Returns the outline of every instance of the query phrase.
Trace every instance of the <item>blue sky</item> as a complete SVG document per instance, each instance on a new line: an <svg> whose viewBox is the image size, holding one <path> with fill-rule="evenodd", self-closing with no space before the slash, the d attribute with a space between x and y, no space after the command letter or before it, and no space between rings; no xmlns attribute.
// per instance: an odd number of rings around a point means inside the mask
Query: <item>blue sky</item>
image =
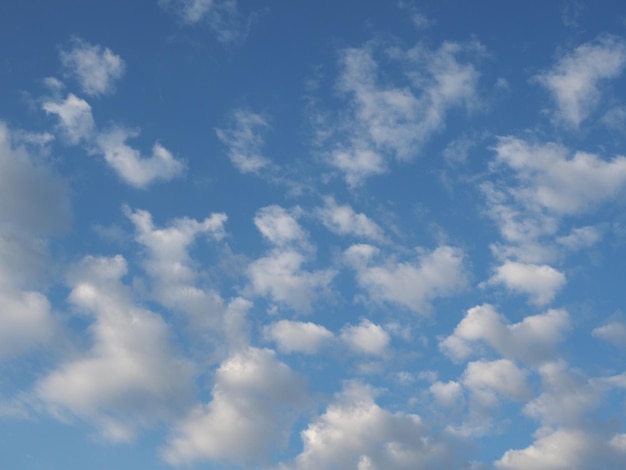
<svg viewBox="0 0 626 470"><path fill-rule="evenodd" d="M626 261L626 7L622 2L380 1L295 2L227 0L164 0L144 2L6 1L0 7L0 457L2 469L201 469L348 470L460 469L483 470L626 468L626 318L623 293Z"/></svg>

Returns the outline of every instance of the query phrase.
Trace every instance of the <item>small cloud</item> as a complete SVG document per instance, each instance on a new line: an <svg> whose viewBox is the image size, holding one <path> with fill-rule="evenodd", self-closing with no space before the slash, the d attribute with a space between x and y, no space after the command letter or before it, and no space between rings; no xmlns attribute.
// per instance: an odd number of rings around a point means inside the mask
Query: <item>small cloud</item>
<svg viewBox="0 0 626 470"><path fill-rule="evenodd" d="M112 93L115 89L115 82L121 78L125 71L125 62L108 48L86 42L79 38L72 38L69 48L61 50L60 55L61 61L68 74L78 80L83 92L92 96L97 96Z"/></svg>

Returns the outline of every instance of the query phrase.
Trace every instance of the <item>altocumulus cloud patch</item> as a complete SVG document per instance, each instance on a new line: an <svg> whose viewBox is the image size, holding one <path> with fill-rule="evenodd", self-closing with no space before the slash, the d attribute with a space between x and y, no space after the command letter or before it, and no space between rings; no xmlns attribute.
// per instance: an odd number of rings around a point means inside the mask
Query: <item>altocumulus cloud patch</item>
<svg viewBox="0 0 626 470"><path fill-rule="evenodd" d="M626 265L626 31L626 5L565 0L544 5L452 2L254 2L246 0L156 0L131 7L121 2L26 6L11 0L0 17L0 338L0 453L5 468L141 468L405 470L421 469L578 470L626 468L624 269Z"/></svg>

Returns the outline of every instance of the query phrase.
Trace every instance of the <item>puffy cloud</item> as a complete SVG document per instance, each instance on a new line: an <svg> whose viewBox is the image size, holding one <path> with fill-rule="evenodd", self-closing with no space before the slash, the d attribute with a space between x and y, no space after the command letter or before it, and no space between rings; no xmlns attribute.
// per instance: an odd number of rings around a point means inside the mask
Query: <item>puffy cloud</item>
<svg viewBox="0 0 626 470"><path fill-rule="evenodd" d="M255 226L266 239L275 245L282 246L293 243L302 242L306 239L306 233L298 223L296 219L297 210L290 212L279 206L274 205L261 208L254 217Z"/></svg>
<svg viewBox="0 0 626 470"><path fill-rule="evenodd" d="M270 167L271 163L267 158L262 155L262 149L264 142L263 134L269 126L268 120L261 115L244 109L238 109L233 112L231 126L226 129L216 129L217 137L228 147L228 154L231 161L236 168L243 173L259 173L262 169Z"/></svg>
<svg viewBox="0 0 626 470"><path fill-rule="evenodd" d="M236 0L159 0L159 4L163 7L174 11L183 23L191 25L206 21L209 26L216 36L219 41L227 44L236 42L242 39L245 35L245 29L242 27Z"/></svg>
<svg viewBox="0 0 626 470"><path fill-rule="evenodd" d="M84 100L70 93L64 101L48 101L44 103L42 107L47 113L57 115L60 121L62 131L72 145L87 141L92 138L95 130L95 123L91 111L91 106Z"/></svg>
<svg viewBox="0 0 626 470"><path fill-rule="evenodd" d="M526 382L527 372L518 368L513 362L507 359L500 359L493 361L487 361L483 360L468 363L462 379L462 384L471 391L472 397L482 405L487 406L492 406L496 404L498 395L505 397L511 400L520 401L526 400L532 396L532 392Z"/></svg>
<svg viewBox="0 0 626 470"><path fill-rule="evenodd" d="M592 330L592 335L597 338L601 339L620 347L626 347L626 323L620 320L616 320L607 323Z"/></svg>
<svg viewBox="0 0 626 470"><path fill-rule="evenodd" d="M272 350L248 348L235 354L222 363L216 374L212 401L205 405L198 406L178 424L163 453L164 459L175 466L198 460L208 460L229 461L241 464L261 461L273 451L286 445L294 418L292 411L303 405L306 395L302 381L289 367L277 360Z"/></svg>
<svg viewBox="0 0 626 470"><path fill-rule="evenodd" d="M59 233L67 229L71 216L68 187L65 182L46 165L38 161L37 156L30 153L25 145L32 141L23 142L24 133L10 131L6 125L0 122L0 360L11 357L47 343L54 334L55 324L48 298L35 289L48 267L48 255L45 237Z"/></svg>
<svg viewBox="0 0 626 470"><path fill-rule="evenodd" d="M371 322L365 319L358 325L348 325L342 329L340 337L343 342L352 350L360 354L373 355L384 355L390 342L390 336L382 327Z"/></svg>
<svg viewBox="0 0 626 470"><path fill-rule="evenodd" d="M343 50L340 54L341 73L338 79L338 88L349 102L351 115L346 124L347 134L346 141L337 145L330 153L330 163L345 173L346 180L352 186L356 186L365 178L385 171L385 160L390 156L405 161L417 156L425 142L435 133L444 127L446 113L450 108L461 105L469 105L476 100L476 88L479 74L474 66L463 61L461 56L481 54L481 46L475 44L465 45L447 42L434 52L419 45L407 51L394 48L387 50L385 59L398 62L403 68L406 78L410 85L381 84L379 76L376 44L371 43L363 47Z"/></svg>
<svg viewBox="0 0 626 470"><path fill-rule="evenodd" d="M324 207L318 209L317 212L323 224L331 231L340 235L349 235L366 238L377 241L384 241L384 232L378 225L363 213L357 213L348 205L338 205L333 197L326 197L324 200Z"/></svg>
<svg viewBox="0 0 626 470"><path fill-rule="evenodd" d="M592 468L618 469L623 467L626 462L626 458L622 457L618 461L612 458L616 453L608 444L605 439L593 433L580 429L559 428L553 432L543 435L527 448L520 450L509 450L495 463L496 469L508 470L585 470Z"/></svg>
<svg viewBox="0 0 626 470"><path fill-rule="evenodd" d="M389 302L401 305L417 313L427 313L430 307L430 302L436 298L449 295L465 287L467 282L463 264L463 253L458 249L448 246L441 246L430 252L421 252L415 262L398 262L392 257L377 265L372 265L372 259L378 254L379 250L371 245L358 244L352 246L346 250L345 257L348 263L355 269L359 286L367 291L372 300L379 302Z"/></svg>
<svg viewBox="0 0 626 470"><path fill-rule="evenodd" d="M324 327L314 323L285 320L281 320L264 327L264 335L266 339L276 342L279 350L286 353L297 352L312 354L317 353L323 345L334 338L333 333Z"/></svg>
<svg viewBox="0 0 626 470"><path fill-rule="evenodd" d="M477 350L477 342L483 341L507 358L523 361L534 364L554 358L556 351L556 346L563 338L565 332L570 328L569 315L563 310L549 310L544 313L526 317L520 322L511 325L504 316L497 313L493 306L486 304L470 309L451 335L440 343L440 349L453 359L459 361L465 359Z"/></svg>
<svg viewBox="0 0 626 470"><path fill-rule="evenodd" d="M498 162L505 164L515 171L519 184L511 190L512 194L525 205L536 205L558 214L574 214L586 211L600 203L615 197L626 185L626 158L619 156L610 161L606 161L595 155L577 151L572 157L565 147L555 143L538 144L530 143L514 137L501 137L495 147Z"/></svg>
<svg viewBox="0 0 626 470"><path fill-rule="evenodd" d="M462 385L458 382L454 381L450 381L446 383L439 381L435 381L429 388L429 390L433 395L437 403L448 407L458 405L464 403L464 397Z"/></svg>
<svg viewBox="0 0 626 470"><path fill-rule="evenodd" d="M182 175L185 170L185 165L179 160L175 159L167 149L157 142L153 147L151 157L143 157L139 151L127 145L127 140L138 135L137 131L131 131L121 128L117 128L110 131L101 133L96 138L96 150L103 155L106 161L126 183L141 189L145 188L157 181L168 181Z"/></svg>
<svg viewBox="0 0 626 470"><path fill-rule="evenodd" d="M444 439L445 435L433 435L419 416L400 412L393 413L379 406L374 399L375 391L369 387L357 382L348 382L323 414L310 424L301 434L304 446L303 451L292 462L283 464L280 469L309 470L324 468L342 469L380 469L397 470L418 468L423 469L460 468L463 464Z"/></svg>
<svg viewBox="0 0 626 470"><path fill-rule="evenodd" d="M621 38L610 35L603 35L595 40L581 45L560 59L553 68L534 78L551 92L558 108L556 116L567 124L577 128L582 123L596 107L601 97L599 86L602 81L618 77L622 72L626 63L626 42Z"/></svg>
<svg viewBox="0 0 626 470"><path fill-rule="evenodd" d="M253 292L259 295L265 295L278 302L284 303L297 310L307 313L311 311L313 299L320 293L327 290L334 275L334 271L328 270L305 271L301 268L307 258L302 254L294 249L272 249L268 254L252 262L247 268L247 272Z"/></svg>
<svg viewBox="0 0 626 470"><path fill-rule="evenodd" d="M529 264L511 261L506 261L504 264L496 268L496 272L488 281L489 284L501 284L513 291L521 293L528 294L532 303L539 305L545 305L553 300L556 294L566 283L566 278L562 273L547 265L541 265Z"/></svg>
<svg viewBox="0 0 626 470"><path fill-rule="evenodd" d="M78 38L74 38L71 42L71 47L61 51L60 56L62 62L68 73L78 80L82 90L89 95L95 96L113 92L115 81L121 78L125 70L125 62L108 48L88 43Z"/></svg>
<svg viewBox="0 0 626 470"><path fill-rule="evenodd" d="M71 275L72 289L69 300L80 311L89 314L93 321L88 331L93 343L91 349L61 365L38 382L35 392L52 413L61 416L74 416L94 422L107 439L122 441L132 439L140 427L152 425L155 420L170 420L188 404L191 392L192 365L176 354L170 344L168 327L160 317L145 309L135 306L127 289L120 281L127 271L125 259L119 255L111 258L86 257Z"/></svg>

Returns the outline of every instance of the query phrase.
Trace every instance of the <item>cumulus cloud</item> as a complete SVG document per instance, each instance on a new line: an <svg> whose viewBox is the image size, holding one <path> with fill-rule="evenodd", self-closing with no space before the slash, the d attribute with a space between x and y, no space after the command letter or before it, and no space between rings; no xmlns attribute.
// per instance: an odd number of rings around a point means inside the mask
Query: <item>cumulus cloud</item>
<svg viewBox="0 0 626 470"><path fill-rule="evenodd" d="M602 232L600 228L596 226L586 226L582 227L573 228L568 235L562 236L557 238L557 242L570 250L579 250L595 245L602 237Z"/></svg>
<svg viewBox="0 0 626 470"><path fill-rule="evenodd" d="M83 92L92 96L96 96L113 92L115 88L115 82L122 77L125 70L125 62L108 48L104 48L100 45L94 45L74 37L69 47L60 52L61 61L67 72L77 80Z"/></svg>
<svg viewBox="0 0 626 470"><path fill-rule="evenodd" d="M358 325L348 325L343 328L340 336L341 340L353 351L361 354L379 356L384 355L387 351L388 346L390 342L390 336L384 328L365 319Z"/></svg>
<svg viewBox="0 0 626 470"><path fill-rule="evenodd" d="M138 132L120 128L116 128L107 132L103 132L98 135L95 142L98 153L102 154L106 161L125 182L137 188L143 189L157 181L168 181L182 175L186 169L184 163L174 158L170 151L158 143L154 144L151 157L145 157L137 150L126 144L127 140L137 136Z"/></svg>
<svg viewBox="0 0 626 470"><path fill-rule="evenodd" d="M308 271L302 268L307 260L303 254L293 249L275 249L254 261L248 266L247 271L253 292L259 295L269 296L272 300L285 304L298 311L307 313L311 311L313 301L318 295L328 290L335 273L331 270L320 270Z"/></svg>
<svg viewBox="0 0 626 470"><path fill-rule="evenodd" d="M463 253L458 249L448 246L441 246L430 252L420 252L415 261L400 262L391 257L378 264L372 263L379 253L379 249L373 246L365 244L358 244L352 246L345 251L344 255L347 262L356 271L357 281L360 287L366 290L371 299L377 302L388 302L400 305L418 313L427 313L430 308L430 304L434 299L452 294L466 287L467 281L465 271L463 267Z"/></svg>
<svg viewBox="0 0 626 470"><path fill-rule="evenodd" d="M523 401L529 399L532 395L532 391L526 382L527 372L517 367L514 362L507 359L498 359L500 360L488 361L483 360L470 362L467 366L462 379L462 383L471 393L473 399L483 406L495 406L498 402L498 397L501 396L514 401Z"/></svg>
<svg viewBox="0 0 626 470"><path fill-rule="evenodd" d="M305 232L296 220L298 210L289 211L277 205L272 205L261 208L254 217L254 221L255 225L264 238L276 246L282 246L305 241L307 236Z"/></svg>
<svg viewBox="0 0 626 470"><path fill-rule="evenodd" d="M228 148L228 155L231 161L236 168L243 173L259 173L262 169L271 167L271 162L262 154L262 150L264 143L264 133L269 128L269 124L266 118L261 115L245 109L237 109L232 114L232 122L229 128L216 130L217 136Z"/></svg>
<svg viewBox="0 0 626 470"><path fill-rule="evenodd" d="M470 308L451 336L440 342L440 349L453 360L460 361L478 352L483 341L505 357L511 359L524 361L531 364L536 364L555 358L557 344L563 340L565 332L571 327L567 311L550 309L544 313L525 317L522 321L512 324L492 306L487 304Z"/></svg>
<svg viewBox="0 0 626 470"><path fill-rule="evenodd" d="M106 438L116 441L126 441L132 439L137 431L145 426L153 425L155 420L170 420L187 405L191 397L191 381L193 369L190 363L177 354L170 343L168 327L158 315L135 305L128 290L120 281L127 272L126 259L118 255L110 258L86 257L73 272L70 281L72 288L69 299L79 312L84 312L92 320L88 332L92 342L91 348L57 367L38 382L35 391L51 413L61 417L74 416L94 423Z"/></svg>
<svg viewBox="0 0 626 470"><path fill-rule="evenodd" d="M29 151L22 141L23 133L11 131L4 123L0 122L0 361L48 343L54 334L55 326L51 305L45 295L37 290L48 267L47 237L63 232L68 228L71 217L68 186L51 168Z"/></svg>
<svg viewBox="0 0 626 470"><path fill-rule="evenodd" d="M378 45L370 43L361 48L352 48L341 51L339 61L341 70L337 83L338 88L348 102L350 114L346 122L346 138L330 152L330 164L341 170L350 186L356 186L366 178L386 171L386 161L391 158L406 161L416 157L427 140L445 126L445 116L449 109L458 106L470 106L476 99L476 89L479 73L463 56L481 55L481 46L476 44L465 45L446 41L438 50L429 50L420 45L406 51L395 48L384 51L384 59L394 61L400 64L410 85L383 83L379 73Z"/></svg>
<svg viewBox="0 0 626 470"><path fill-rule="evenodd" d="M95 123L92 114L90 105L84 100L71 93L70 92L64 101L46 101L42 107L47 113L56 115L59 119L62 132L71 144L76 144L89 141L93 136L95 129Z"/></svg>
<svg viewBox="0 0 626 470"><path fill-rule="evenodd" d="M324 206L318 209L317 213L323 224L331 231L339 235L348 235L370 239L376 241L380 241L384 240L384 230L363 213L356 213L352 207L348 205L339 205L332 196L324 198Z"/></svg>
<svg viewBox="0 0 626 470"><path fill-rule="evenodd" d="M324 413L311 423L301 434L304 446L303 451L291 462L285 463L278 468L285 470L311 470L323 468L346 469L387 469L392 470L458 468L463 464L448 444L445 435L435 435L418 415L399 412L393 413L379 406L375 401L375 390L359 382L347 382L342 391L328 407Z"/></svg>
<svg viewBox="0 0 626 470"><path fill-rule="evenodd" d="M280 449L286 445L294 418L293 411L304 404L306 393L302 379L283 363L277 360L273 351L266 349L248 348L234 354L222 363L217 371L212 392L213 398L208 404L198 406L177 425L163 452L166 461L174 465L181 465L200 460L228 461L242 464L260 461L269 456L271 452Z"/></svg>
<svg viewBox="0 0 626 470"><path fill-rule="evenodd" d="M620 76L626 64L626 43L622 38L611 35L602 35L593 41L580 45L573 51L560 58L553 68L535 77L552 95L557 105L557 118L570 126L577 127L583 122L596 107L601 97L600 85L606 80L616 78Z"/></svg>
<svg viewBox="0 0 626 470"><path fill-rule="evenodd" d="M310 322L304 322L285 320L281 320L264 327L264 336L266 340L273 341L277 344L279 351L287 353L296 352L311 354L316 354L321 348L325 344L334 338L333 333L323 326Z"/></svg>
<svg viewBox="0 0 626 470"><path fill-rule="evenodd" d="M559 290L565 285L566 281L564 274L547 265L539 265L523 263L511 261L506 261L504 264L496 268L495 273L489 280L487 284L501 284L512 291L529 295L531 303L538 305L544 305L550 303L554 298Z"/></svg>
<svg viewBox="0 0 626 470"><path fill-rule="evenodd" d="M450 381L446 383L439 381L437 381L430 385L429 389L438 404L449 407L461 404L464 402L463 386L458 381Z"/></svg>
<svg viewBox="0 0 626 470"><path fill-rule="evenodd" d="M531 143L509 136L500 138L495 148L497 161L508 166L515 171L519 184L510 191L520 201L526 205L536 205L560 215L575 214L587 211L606 201L615 197L626 185L626 157L620 156L608 161L590 153L576 152L572 155L566 148L559 144L551 143Z"/></svg>

